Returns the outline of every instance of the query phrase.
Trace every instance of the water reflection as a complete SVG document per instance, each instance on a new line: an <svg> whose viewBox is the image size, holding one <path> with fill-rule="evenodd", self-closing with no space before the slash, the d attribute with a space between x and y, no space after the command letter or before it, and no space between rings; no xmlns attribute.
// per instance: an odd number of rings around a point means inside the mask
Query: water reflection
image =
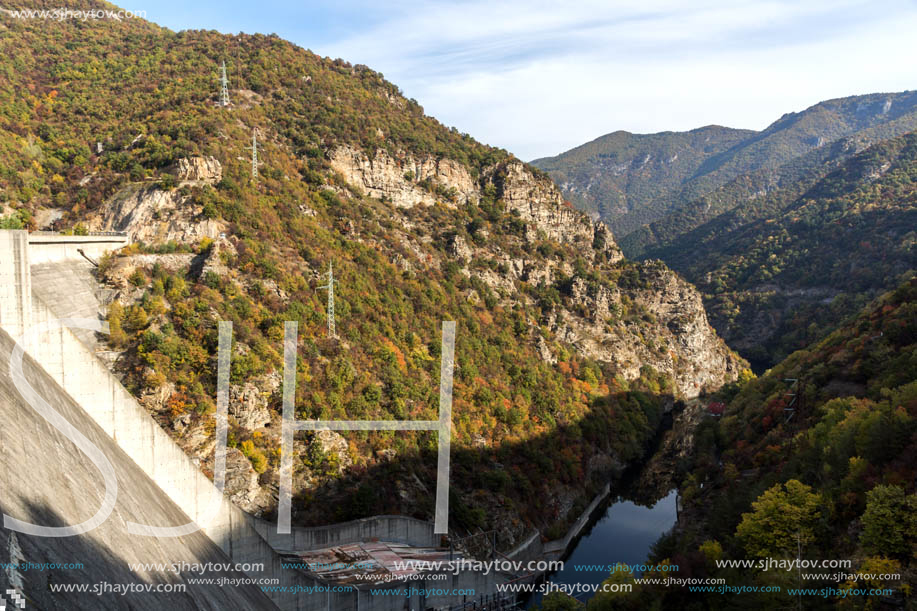
<svg viewBox="0 0 917 611"><path fill-rule="evenodd" d="M640 506L626 500L620 500L611 504L605 513L579 541L576 547L566 560L564 569L549 577L549 582L571 584L600 584L608 575L608 571L590 570L575 570L575 565L611 565L618 563L633 565L644 564L653 543L675 524L677 491L673 490L651 507ZM525 607L529 608L540 601L541 596L534 596ZM582 601L590 599L592 594L581 594L576 597Z"/></svg>

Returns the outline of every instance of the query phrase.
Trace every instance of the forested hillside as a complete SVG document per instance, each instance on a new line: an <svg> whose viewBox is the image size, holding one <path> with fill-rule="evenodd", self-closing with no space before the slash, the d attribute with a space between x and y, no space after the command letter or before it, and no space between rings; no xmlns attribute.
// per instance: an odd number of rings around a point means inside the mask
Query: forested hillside
<svg viewBox="0 0 917 611"><path fill-rule="evenodd" d="M911 280L874 302L857 317L820 342L791 356L767 374L743 387L730 402L721 420L709 422L692 469L681 489L688 513L697 519L684 520L685 529L657 545L656 554L682 558L701 572L709 572L709 558L718 547L727 558L774 556L794 552L801 541L804 558L853 558L860 573L902 573L902 582L894 585L900 601L917 582L914 566L917 543L917 493L917 280ZM756 583L793 582L793 575L756 574ZM866 599L848 602L864 604Z"/></svg>
<svg viewBox="0 0 917 611"><path fill-rule="evenodd" d="M281 351L284 320L300 323L297 417L332 419L436 419L441 320L457 322L452 523L458 533L498 527L500 546L509 547L538 527L550 537L559 535L602 485L641 455L672 400L710 391L737 377L745 365L710 329L697 291L661 264L625 262L606 227L567 206L551 180L508 154L441 125L372 69L318 56L274 36L224 35L210 31L172 32L141 20L17 20L0 16L0 187L5 225L12 227L126 231L135 244L99 265L99 277L118 293L108 312L116 373L174 439L211 469L217 320L234 322L228 493L241 508L270 517L277 489ZM394 512L431 518L436 440L431 433L364 433L309 435L296 441L294 522L309 524ZM334 265L338 338L329 337L324 274ZM232 106L218 106L220 64L226 61ZM258 138L259 177L251 173L253 131Z"/></svg>
<svg viewBox="0 0 917 611"><path fill-rule="evenodd" d="M834 170L831 163L809 177L715 217L661 249L648 251L676 268L701 288L715 327L731 345L760 366L769 366L824 335L882 291L891 289L907 271L917 269L917 134L909 134L874 145L847 160Z"/></svg>

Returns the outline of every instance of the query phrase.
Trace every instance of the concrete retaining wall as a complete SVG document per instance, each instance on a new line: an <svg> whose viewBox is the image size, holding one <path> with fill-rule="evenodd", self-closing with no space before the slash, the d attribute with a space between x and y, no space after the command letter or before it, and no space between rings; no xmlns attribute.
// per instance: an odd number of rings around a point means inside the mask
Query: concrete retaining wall
<svg viewBox="0 0 917 611"><path fill-rule="evenodd" d="M607 483L599 494L595 496L589 505L581 514L577 520L562 539L550 541L544 544L543 552L546 557L559 557L566 553L567 549L573 541L581 532L589 522L596 509L610 494L610 484Z"/></svg>
<svg viewBox="0 0 917 611"><path fill-rule="evenodd" d="M29 261L28 235L27 231L0 231L0 324L13 339L21 340L30 324L31 304L31 281Z"/></svg>
<svg viewBox="0 0 917 611"><path fill-rule="evenodd" d="M541 560L555 560L565 555L576 538L589 522L599 505L607 499L610 493L610 484L606 484L602 491L596 495L574 524L568 530L563 538L546 542L542 541L540 532L536 530L533 534L515 548L506 554L507 558L516 561L525 562Z"/></svg>
<svg viewBox="0 0 917 611"><path fill-rule="evenodd" d="M41 232L28 234L29 256L31 264L36 264L78 259L86 257L96 261L106 253L119 249L130 243L127 235L106 235L72 236Z"/></svg>
<svg viewBox="0 0 917 611"><path fill-rule="evenodd" d="M541 539L541 532L536 530L531 536L521 543L515 548L506 554L506 557L516 561L525 562L542 559L544 551L544 545Z"/></svg>

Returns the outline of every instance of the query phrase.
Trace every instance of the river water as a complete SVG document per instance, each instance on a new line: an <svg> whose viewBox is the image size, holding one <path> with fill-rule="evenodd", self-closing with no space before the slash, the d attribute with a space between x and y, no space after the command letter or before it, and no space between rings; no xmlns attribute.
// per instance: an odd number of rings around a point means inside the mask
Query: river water
<svg viewBox="0 0 917 611"><path fill-rule="evenodd" d="M575 565L611 565L618 563L633 565L644 564L653 543L663 534L672 528L676 520L676 491L673 490L651 507L643 507L626 500L619 500L610 504L605 513L591 528L585 531L573 551L565 561L564 569L550 576L548 581L552 583L575 584L599 584L608 577L609 571L589 570L575 570ZM529 608L540 601L540 594L531 598L525 607ZM581 593L576 596L581 601L587 601L593 595Z"/></svg>

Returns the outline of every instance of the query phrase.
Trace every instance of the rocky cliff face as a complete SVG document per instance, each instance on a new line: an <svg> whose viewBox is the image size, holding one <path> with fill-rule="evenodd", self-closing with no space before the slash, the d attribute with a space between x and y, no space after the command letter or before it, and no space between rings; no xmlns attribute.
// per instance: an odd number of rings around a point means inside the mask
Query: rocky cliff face
<svg viewBox="0 0 917 611"><path fill-rule="evenodd" d="M570 295L540 322L555 339L569 344L586 357L614 364L625 379L636 379L645 365L674 379L676 394L689 399L737 378L746 364L726 346L709 325L698 291L660 262L627 264L606 225L570 207L550 178L534 174L525 164L513 158L485 169L476 181L465 168L449 160L420 159L406 154L392 156L380 149L371 157L352 147L339 147L329 152L330 165L355 189L392 203L406 230L398 236L406 250L416 254L417 261L403 261L403 267L415 269L451 261L458 263L464 275L478 278L499 295L506 306L520 299L532 301L524 286L552 286L564 280ZM412 232L434 235L442 228L417 222L407 211L416 206L478 204L487 195L503 203L506 210L523 224L518 246L493 244L485 235L471 242L460 235L448 235L444 254L430 261ZM585 280L565 259L524 257L524 249L545 240L574 245L587 263L606 266L625 265L640 277L640 286L609 286ZM554 362L556 350L537 329L529 335L545 361ZM419 177L435 187L426 191L413 180ZM469 294L469 300L479 300L481 295ZM479 266L480 261L497 263Z"/></svg>
<svg viewBox="0 0 917 611"><path fill-rule="evenodd" d="M369 195L391 203L398 208L411 208L417 205L432 205L437 202L454 205L479 203L488 190L506 205L507 210L526 223L527 238L530 242L540 238L581 245L584 255L591 256L593 249L608 253L611 259L618 260L623 257L605 223L592 221L566 203L561 193L549 178L537 176L519 160L511 159L485 169L477 180L463 165L449 159L421 158L405 153L394 156L379 148L371 158L361 150L343 145L328 152L330 167L342 176L349 185Z"/></svg>
<svg viewBox="0 0 917 611"><path fill-rule="evenodd" d="M616 363L627 380L639 377L641 367L648 365L673 377L678 395L683 398L695 398L702 392L714 390L726 382L734 380L746 365L716 335L710 326L698 291L659 262L641 265L644 281L643 287L622 290L616 287L591 286L580 277L573 281L571 290L573 304L590 315L584 316L571 315L569 310L560 309L549 317L548 326L557 337L574 345L582 353L597 360ZM622 315L627 310L639 315L640 325Z"/></svg>
<svg viewBox="0 0 917 611"><path fill-rule="evenodd" d="M189 198L176 189L164 189L155 184L134 183L125 187L108 200L85 222L90 231L126 231L131 240L151 244L172 241L183 244L195 243L204 237L215 238L227 229L223 221L205 218L201 207L192 205Z"/></svg>
<svg viewBox="0 0 917 611"><path fill-rule="evenodd" d="M222 166L218 160L211 156L206 157L198 157L182 158L178 160L173 169L175 175L179 181L188 181L211 184L220 181L222 177Z"/></svg>
<svg viewBox="0 0 917 611"><path fill-rule="evenodd" d="M547 238L560 242L573 243L582 245L586 254L597 241L603 243L603 250L614 250L616 260L621 258L616 245L604 223L598 222L594 223L566 203L561 193L550 179L536 176L522 163L517 160L511 160L488 169L485 182L496 187L497 196L505 202L508 210L527 222L527 229L534 233L527 238L534 240L539 230Z"/></svg>
<svg viewBox="0 0 917 611"><path fill-rule="evenodd" d="M198 242L203 237L216 238L227 229L223 221L206 218L201 206L193 204L186 188L215 184L222 179L222 164L213 157L189 157L179 159L168 171L178 180L176 188L166 188L157 183L129 183L111 197L84 222L91 231L126 231L131 240L151 244L173 241L180 244L190 244Z"/></svg>
<svg viewBox="0 0 917 611"><path fill-rule="evenodd" d="M366 194L389 202L398 207L410 208L416 205L431 205L437 201L453 201L461 203L477 202L480 198L479 186L465 167L451 159L422 158L403 152L393 156L380 148L371 157L359 149L349 146L341 146L330 151L328 157L332 169L340 173L349 184L363 190Z"/></svg>

